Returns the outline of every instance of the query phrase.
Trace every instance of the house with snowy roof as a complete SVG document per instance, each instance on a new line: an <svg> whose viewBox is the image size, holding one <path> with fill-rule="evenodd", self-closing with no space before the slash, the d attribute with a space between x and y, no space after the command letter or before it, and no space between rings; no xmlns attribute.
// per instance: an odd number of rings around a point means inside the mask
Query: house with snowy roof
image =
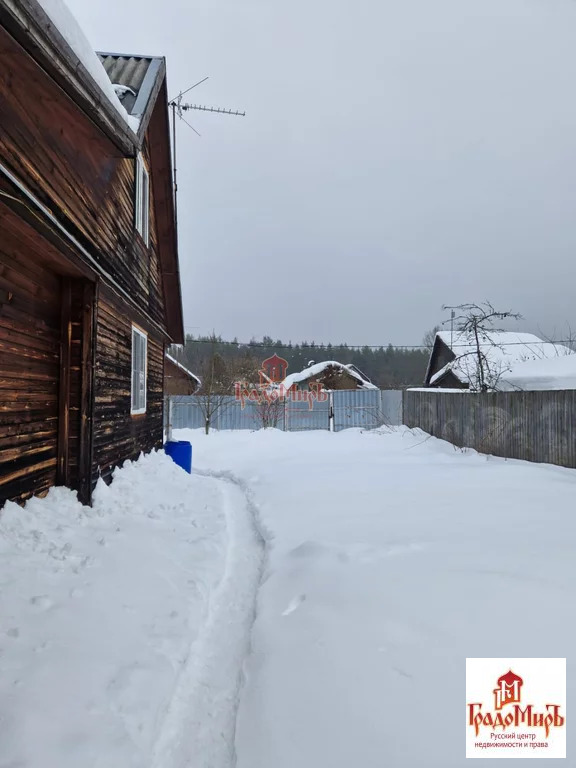
<svg viewBox="0 0 576 768"><path fill-rule="evenodd" d="M281 382L281 388L285 393L310 389L311 385L318 386L326 390L330 390L379 389L357 367L351 364L345 364L335 361L327 361L310 365L302 371L290 374Z"/></svg>
<svg viewBox="0 0 576 768"><path fill-rule="evenodd" d="M505 383L512 372L519 377L524 366L530 364L545 366L551 364L557 359L574 355L569 348L560 344L544 341L534 334L498 331L480 333L478 345L473 336L456 332L440 331L436 335L426 374L425 387L449 389L479 389L480 375L480 366L484 367L482 375L489 389L509 389L513 386Z"/></svg>
<svg viewBox="0 0 576 768"><path fill-rule="evenodd" d="M110 53L96 54L62 0L0 0L0 37L2 49L0 167L0 505L7 499L21 500L47 491L52 485L65 485L77 490L82 501L89 502L97 477L109 479L115 465L162 445L165 351L169 344L184 342L172 178L165 60L161 57Z"/></svg>

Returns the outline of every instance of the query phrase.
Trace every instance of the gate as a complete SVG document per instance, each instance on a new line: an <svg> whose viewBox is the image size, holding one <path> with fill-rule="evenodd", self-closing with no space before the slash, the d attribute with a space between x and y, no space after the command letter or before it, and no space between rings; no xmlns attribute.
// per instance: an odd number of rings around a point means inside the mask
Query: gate
<svg viewBox="0 0 576 768"><path fill-rule="evenodd" d="M320 430L330 430L330 397L324 401L315 401L312 408L309 407L309 403L305 401L297 401L290 399L285 400L284 415L284 430L289 431Z"/></svg>
<svg viewBox="0 0 576 768"><path fill-rule="evenodd" d="M382 425L383 421L382 414L381 394L380 390L335 390L332 395L333 401L334 431L339 431L353 427L372 429Z"/></svg>

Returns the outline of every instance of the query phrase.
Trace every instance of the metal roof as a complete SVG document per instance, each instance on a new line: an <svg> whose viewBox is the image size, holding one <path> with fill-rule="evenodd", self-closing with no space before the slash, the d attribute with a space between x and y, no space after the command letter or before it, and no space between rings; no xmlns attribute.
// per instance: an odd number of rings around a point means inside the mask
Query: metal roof
<svg viewBox="0 0 576 768"><path fill-rule="evenodd" d="M164 67L164 57L144 56L98 52L99 58L113 85L122 86L127 90L118 89L117 93L122 104L130 115L140 118L145 114L150 102L151 97L156 88L159 74L163 73Z"/></svg>

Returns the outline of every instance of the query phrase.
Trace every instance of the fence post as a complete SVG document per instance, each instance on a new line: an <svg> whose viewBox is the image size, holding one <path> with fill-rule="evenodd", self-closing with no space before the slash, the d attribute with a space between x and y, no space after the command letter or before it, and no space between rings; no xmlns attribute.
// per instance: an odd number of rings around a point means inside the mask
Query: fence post
<svg viewBox="0 0 576 768"><path fill-rule="evenodd" d="M172 411L173 405L172 396L169 395L167 399L168 401L168 409L167 416L168 420L167 429L167 440L169 443L172 439L172 429L173 425L172 418L173 414Z"/></svg>

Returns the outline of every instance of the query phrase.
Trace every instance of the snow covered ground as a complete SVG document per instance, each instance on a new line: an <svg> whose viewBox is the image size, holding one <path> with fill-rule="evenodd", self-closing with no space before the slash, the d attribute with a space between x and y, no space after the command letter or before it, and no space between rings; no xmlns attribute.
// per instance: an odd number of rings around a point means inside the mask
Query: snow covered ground
<svg viewBox="0 0 576 768"><path fill-rule="evenodd" d="M93 510L81 507L70 492L60 489L22 509L9 504L0 513L0 768L351 768L451 768L464 765L464 674L466 657L569 657L576 644L575 471L484 457L404 429L393 432L285 433L277 431L212 433L181 431L175 436L193 441L195 472L191 478L158 453L118 470L112 487L99 487ZM574 760L573 733L568 722L568 765ZM568 662L568 698L575 690L573 668Z"/></svg>
<svg viewBox="0 0 576 768"><path fill-rule="evenodd" d="M407 430L381 434L350 430L340 433L284 433L270 430L256 433L192 434L198 464L229 470L249 484L269 539L266 571L261 589L238 721L237 768L450 768L464 765L465 657L569 657L576 646L576 516L576 471L481 456ZM568 724L568 760L575 765L574 732ZM572 699L576 688L573 666L568 662L568 697Z"/></svg>
<svg viewBox="0 0 576 768"><path fill-rule="evenodd" d="M231 765L234 750L233 735L242 664L247 652L263 549L261 540L254 530L243 492L232 484L199 476L190 477L162 453L144 457L118 471L111 487L98 486L93 510L81 506L70 491L55 488L46 499L30 501L24 510L8 503L0 513L0 768L182 768L193 754L195 768Z"/></svg>

